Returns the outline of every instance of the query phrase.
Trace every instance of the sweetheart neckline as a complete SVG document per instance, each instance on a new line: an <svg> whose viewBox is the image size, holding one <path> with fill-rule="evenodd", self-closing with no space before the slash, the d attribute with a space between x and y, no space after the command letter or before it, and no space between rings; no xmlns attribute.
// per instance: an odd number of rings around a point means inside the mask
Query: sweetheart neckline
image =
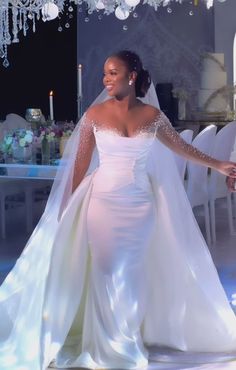
<svg viewBox="0 0 236 370"><path fill-rule="evenodd" d="M101 125L99 129L95 122L93 122L93 129L94 133L97 132L102 131L114 134L115 135L122 138L129 139L139 138L140 136L143 137L144 135L149 133L149 131L144 129L145 128L149 128L151 129L155 124L155 131L151 137L151 138L156 136L156 125L160 119L162 115L162 111L159 112L159 113L153 121L153 122L148 125L144 125L142 129L136 134L131 136L127 136L123 135L123 133L114 127L114 128L108 126L103 128L102 127ZM151 130L150 133L152 133Z"/></svg>
<svg viewBox="0 0 236 370"><path fill-rule="evenodd" d="M134 135L130 136L126 136L122 135L120 131L110 128L97 129L96 125L95 127L94 125L94 133L98 133L101 132L111 134L118 137L126 139L130 139L143 138L150 139L155 138L155 133L152 133L152 135L146 131L141 131ZM143 136L147 135L150 134L150 136L146 137Z"/></svg>

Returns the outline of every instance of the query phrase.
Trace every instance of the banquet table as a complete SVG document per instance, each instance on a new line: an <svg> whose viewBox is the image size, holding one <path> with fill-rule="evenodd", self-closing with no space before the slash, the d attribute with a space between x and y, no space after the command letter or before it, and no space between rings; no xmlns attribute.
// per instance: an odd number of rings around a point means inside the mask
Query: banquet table
<svg viewBox="0 0 236 370"><path fill-rule="evenodd" d="M13 179L18 179L41 180L53 180L55 177L56 172L59 166L55 165L47 165L29 164L7 163L0 163L0 178L5 178L15 180Z"/></svg>
<svg viewBox="0 0 236 370"><path fill-rule="evenodd" d="M35 164L27 163L29 164L7 163L0 163L0 193L3 203L5 199L9 194L9 188L13 186L15 189L15 193L19 193L19 189L23 189L25 195L26 215L26 228L28 232L31 232L33 228L33 209L34 195L37 190L41 188L44 188L51 184L55 177L58 167L57 165L43 165Z"/></svg>

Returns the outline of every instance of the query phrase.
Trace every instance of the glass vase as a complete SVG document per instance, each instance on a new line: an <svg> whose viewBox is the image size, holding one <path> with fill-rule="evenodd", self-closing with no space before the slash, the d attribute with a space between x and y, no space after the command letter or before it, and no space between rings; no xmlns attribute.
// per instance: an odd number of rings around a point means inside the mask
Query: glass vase
<svg viewBox="0 0 236 370"><path fill-rule="evenodd" d="M14 146L12 149L12 155L15 162L20 163L27 163L31 161L32 159L32 145L31 145L24 147L23 147L19 145L14 145Z"/></svg>
<svg viewBox="0 0 236 370"><path fill-rule="evenodd" d="M60 157L62 157L63 154L67 143L69 139L69 137L63 137L63 135L60 139L60 144L59 149L60 153Z"/></svg>
<svg viewBox="0 0 236 370"><path fill-rule="evenodd" d="M50 144L48 140L46 139L48 138L43 138L42 142L41 143L42 162L42 164L48 165L49 163L50 165Z"/></svg>
<svg viewBox="0 0 236 370"><path fill-rule="evenodd" d="M178 102L178 118L179 120L183 120L186 119L186 100L182 99L179 99Z"/></svg>

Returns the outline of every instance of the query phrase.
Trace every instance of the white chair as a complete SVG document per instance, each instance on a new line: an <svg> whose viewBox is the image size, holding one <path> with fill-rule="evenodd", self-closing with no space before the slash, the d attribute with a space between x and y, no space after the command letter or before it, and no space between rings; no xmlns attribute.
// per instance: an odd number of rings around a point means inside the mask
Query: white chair
<svg viewBox="0 0 236 370"><path fill-rule="evenodd" d="M45 202L45 205L48 197L48 193L52 184L52 180L13 180L8 180L6 175L6 178L0 179L0 221L1 229L0 233L2 238L5 239L6 237L6 215L8 210L9 204L12 208L22 206L24 207L24 213L26 232L31 233L34 227L34 208L37 207L36 200L39 200Z"/></svg>
<svg viewBox="0 0 236 370"><path fill-rule="evenodd" d="M48 197L48 192L52 185L52 180L36 180L38 181L28 179L30 180L25 181L24 188L25 193L26 219L26 228L27 232L32 232L32 231L34 227L34 207L36 206L35 202L38 194L40 193L41 201L43 197L44 202L45 200L45 205Z"/></svg>
<svg viewBox="0 0 236 370"><path fill-rule="evenodd" d="M229 227L231 235L235 234L233 223L232 200L231 194L228 190L225 181L225 176L214 170L212 170L209 180L209 189L210 209L211 227L213 242L216 243L216 236L215 213L215 203L216 199L223 198L227 198L227 208ZM212 156L218 159L223 160L229 160L234 145L236 134L236 121L233 121L222 128L216 135L212 153Z"/></svg>
<svg viewBox="0 0 236 370"><path fill-rule="evenodd" d="M41 190L42 188L46 189L48 183L44 181L31 182L31 181L14 181L6 179L0 180L0 213L1 233L3 238L7 237L6 236L6 203L7 197L19 196L19 194L23 194L24 202L21 202L26 208L25 214L26 218L26 226L27 232L31 232L33 227L33 203L36 192ZM7 132L11 132L17 129L23 128L30 129L31 127L30 123L20 116L13 113L11 113L6 116L6 120L0 124L0 144ZM7 168L8 174L16 175L19 170L15 168L11 169ZM25 176L22 173L22 169L20 169L21 176ZM26 175L28 171L26 168Z"/></svg>
<svg viewBox="0 0 236 370"><path fill-rule="evenodd" d="M13 113L11 113L6 116L6 120L0 124L0 142L2 141L4 137L7 132L11 132L14 130L22 128L30 128L30 123L25 120L25 119L18 115Z"/></svg>
<svg viewBox="0 0 236 370"><path fill-rule="evenodd" d="M24 193L24 189L19 181L13 183L6 179L2 179L0 183L0 205L1 233L3 238L7 237L6 236L6 219L5 215L6 207L6 203L7 197L19 196ZM20 116L13 113L11 113L6 116L6 120L0 124L0 143L4 137L7 132L11 132L16 129L23 128L30 128L30 123Z"/></svg>
<svg viewBox="0 0 236 370"><path fill-rule="evenodd" d="M234 147L232 152L231 153L230 157L230 161L236 162L236 136L235 138ZM232 193L233 205L234 203L233 212L233 218L236 219L236 192L234 192Z"/></svg>
<svg viewBox="0 0 236 370"><path fill-rule="evenodd" d="M209 204L208 191L208 168L205 166L199 165L191 161L187 161L187 170L188 176L186 184L186 190L190 203L193 208L197 206L203 206L204 208L205 224L207 244L211 244L210 220L209 213L209 209L208 202ZM196 136L192 143L192 145L208 155L211 154L216 132L216 125L211 125L207 127Z"/></svg>
<svg viewBox="0 0 236 370"><path fill-rule="evenodd" d="M183 182L184 182L185 170L186 172L187 159L182 156L175 154L175 159L178 171ZM193 130L188 129L184 129L180 134L183 140L190 144L192 142L193 134Z"/></svg>

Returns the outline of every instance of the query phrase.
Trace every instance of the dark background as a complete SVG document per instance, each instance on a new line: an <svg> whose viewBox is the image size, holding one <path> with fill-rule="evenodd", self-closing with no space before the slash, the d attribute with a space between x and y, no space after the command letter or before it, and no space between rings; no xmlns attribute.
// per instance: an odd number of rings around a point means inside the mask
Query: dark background
<svg viewBox="0 0 236 370"><path fill-rule="evenodd" d="M13 44L8 47L8 58L11 65L6 68L2 66L2 59L0 59L0 120L4 120L8 113L16 113L24 117L26 108L40 108L47 119L49 112L49 99L48 97L50 89L54 91L54 115L56 120L75 120L77 113L77 45L76 39L77 35L77 22L76 11L74 10L72 19L70 19L70 28L65 28L66 18L58 19L52 21L44 22L40 20L36 22L36 33L29 29L26 37L21 35L19 44ZM61 24L63 31L59 33L58 28Z"/></svg>

